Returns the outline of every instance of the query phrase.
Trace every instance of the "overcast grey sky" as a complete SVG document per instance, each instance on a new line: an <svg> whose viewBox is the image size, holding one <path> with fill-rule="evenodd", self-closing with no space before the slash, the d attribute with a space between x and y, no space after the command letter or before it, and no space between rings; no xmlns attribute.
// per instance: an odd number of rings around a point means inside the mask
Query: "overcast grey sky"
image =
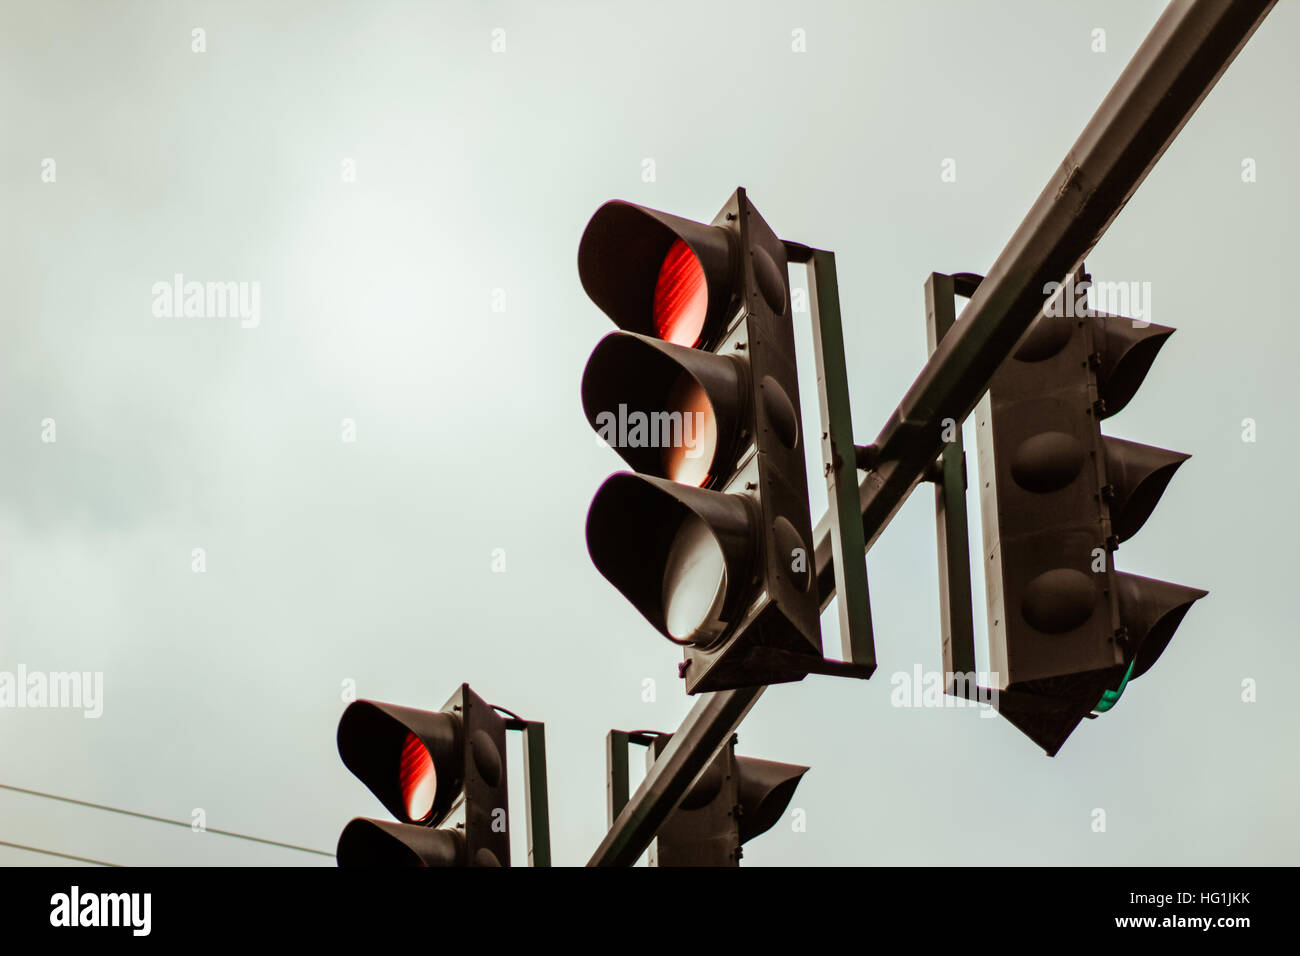
<svg viewBox="0 0 1300 956"><path fill-rule="evenodd" d="M740 184L781 236L837 251L858 440L872 439L925 360L922 284L929 271L986 271L1164 6L1160 2L1030 3L78 3L6 1L0 8L0 256L0 670L103 672L103 712L0 708L0 782L181 819L331 851L348 817L385 812L340 763L333 739L347 681L363 696L437 708L463 680L493 702L547 723L556 862L583 863L604 833L603 737L610 727L673 729L688 710L673 648L591 567L582 532L590 496L622 460L595 442L577 396L586 356L612 324L583 296L574 261L583 224L602 201L619 197L706 221ZM791 805L806 812L806 833L783 822L745 848L746 865L891 863L1278 864L1298 858L1296 746L1295 500L1285 485L1297 468L1294 294L1287 289L1300 256L1296 174L1299 5L1284 0L1259 29L1087 262L1096 279L1152 283L1152 320L1177 327L1141 392L1106 433L1191 452L1152 519L1117 555L1118 568L1206 589L1157 667L1050 759L1008 724L972 711L891 707L891 675L940 663L932 494L915 494L869 556L880 670L869 683L817 677L768 691L739 731L741 753L812 765ZM331 864L317 857L0 791L0 839L127 864ZM155 316L154 284L185 280L259 283L258 321ZM36 865L52 860L0 846L0 864Z"/></svg>

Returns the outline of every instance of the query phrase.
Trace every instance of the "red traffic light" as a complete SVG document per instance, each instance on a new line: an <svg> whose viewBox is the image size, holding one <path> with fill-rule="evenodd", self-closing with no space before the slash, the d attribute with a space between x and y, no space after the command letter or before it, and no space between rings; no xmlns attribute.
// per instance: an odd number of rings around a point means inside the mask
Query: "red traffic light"
<svg viewBox="0 0 1300 956"><path fill-rule="evenodd" d="M510 865L505 742L506 720L464 683L437 713L369 700L354 701L343 711L337 734L339 752L346 767L360 779L400 823L388 823L358 817L342 833L337 851L339 865L489 866ZM455 808L460 808L455 828L447 821Z"/></svg>
<svg viewBox="0 0 1300 956"><path fill-rule="evenodd" d="M359 778L397 819L410 823L437 824L447 814L461 790L463 773L460 766L463 732L460 718L450 713L425 711L376 701L358 700L348 706L340 720L337 735L339 751L345 765Z"/></svg>
<svg viewBox="0 0 1300 956"><path fill-rule="evenodd" d="M708 225L618 201L600 206L584 231L577 256L583 289L620 329L599 341L584 371L581 393L584 411L594 430L636 473L614 475L601 487L587 512L588 548L596 568L668 639L685 646L682 669L688 693L797 680L823 667L818 598L809 561L813 552L785 245L739 188Z"/></svg>
<svg viewBox="0 0 1300 956"><path fill-rule="evenodd" d="M708 347L715 342L726 323L728 308L735 297L735 240L731 231L716 225L707 225L622 201L608 201L590 219L579 245L578 264L581 281L590 298L622 329L687 347Z"/></svg>
<svg viewBox="0 0 1300 956"><path fill-rule="evenodd" d="M656 284L653 303L653 317L656 334L663 340L687 347L695 347L699 342L703 332L708 306L708 292L703 268L698 258L682 239L676 239L670 247L662 263Z"/></svg>
<svg viewBox="0 0 1300 956"><path fill-rule="evenodd" d="M408 732L401 754L400 777L400 786L408 817L412 820L419 821L425 820L432 813L437 789L437 775L433 760L427 748L415 734Z"/></svg>

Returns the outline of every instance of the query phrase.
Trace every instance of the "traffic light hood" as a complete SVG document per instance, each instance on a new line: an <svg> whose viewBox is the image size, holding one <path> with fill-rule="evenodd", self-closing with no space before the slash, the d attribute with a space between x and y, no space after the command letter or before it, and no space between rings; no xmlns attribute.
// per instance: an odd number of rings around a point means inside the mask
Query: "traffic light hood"
<svg viewBox="0 0 1300 956"><path fill-rule="evenodd" d="M355 817L343 830L336 849L336 858L340 867L461 867L466 865L466 840L459 831Z"/></svg>
<svg viewBox="0 0 1300 956"><path fill-rule="evenodd" d="M1191 455L1103 435L1102 440L1105 452L1107 480L1111 489L1110 513L1113 532L1121 543L1131 538L1149 518L1175 472Z"/></svg>
<svg viewBox="0 0 1300 956"><path fill-rule="evenodd" d="M433 712L367 700L358 700L348 706L340 720L337 733L338 750L346 767L359 778L397 819L409 822L435 825L447 815L462 789L462 726L459 718L447 712ZM412 754L413 744L423 747L429 757L423 772L435 774L436 788L428 814L417 818L410 813L407 771L414 757L424 758L419 752Z"/></svg>
<svg viewBox="0 0 1300 956"><path fill-rule="evenodd" d="M581 392L585 414L593 428L635 471L694 485L705 485L729 475L748 435L748 366L738 358L682 347L647 336L617 331L603 338L594 351L584 373Z"/></svg>
<svg viewBox="0 0 1300 956"><path fill-rule="evenodd" d="M744 496L706 490L624 471L608 478L597 492L588 512L586 531L589 553L595 566L662 635L677 642L686 643L670 633L665 596L665 580L670 571L669 562L683 526L694 518L703 523L717 548L726 574L721 582L720 605L702 634L688 642L706 644L722 636L741 610L736 604L754 574L754 551L757 546L751 502Z"/></svg>
<svg viewBox="0 0 1300 956"><path fill-rule="evenodd" d="M1193 603L1208 594L1207 591L1128 573L1116 572L1116 584L1121 616L1128 634L1134 661L1130 680L1135 680L1151 668L1168 645L1174 633Z"/></svg>
<svg viewBox="0 0 1300 956"><path fill-rule="evenodd" d="M1097 370L1098 391L1105 406L1099 417L1105 419L1118 413L1126 406L1141 386L1162 346L1175 329L1166 326L1136 323L1130 319L1118 316L1100 315L1093 317L1100 363Z"/></svg>
<svg viewBox="0 0 1300 956"><path fill-rule="evenodd" d="M803 775L808 771L807 767L748 757L738 756L736 760L739 779L740 804L743 810L739 823L740 842L744 843L771 828L783 815Z"/></svg>
<svg viewBox="0 0 1300 956"><path fill-rule="evenodd" d="M719 226L707 225L618 200L604 203L589 220L579 245L578 268L583 287L593 302L624 330L660 338L656 320L656 294L668 257L678 239L696 257L707 295L699 339L681 343L688 346L709 343L725 324L728 309L733 297L735 261L733 232Z"/></svg>

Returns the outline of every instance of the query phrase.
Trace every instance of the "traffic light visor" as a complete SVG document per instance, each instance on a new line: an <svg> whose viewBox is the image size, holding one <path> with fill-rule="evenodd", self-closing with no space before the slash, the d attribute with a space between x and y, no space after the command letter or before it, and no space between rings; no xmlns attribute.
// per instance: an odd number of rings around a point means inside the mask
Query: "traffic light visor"
<svg viewBox="0 0 1300 956"><path fill-rule="evenodd" d="M748 757L737 757L740 802L743 809L739 825L739 835L742 843L770 829L783 815L803 775L808 771L808 767L788 764Z"/></svg>
<svg viewBox="0 0 1300 956"><path fill-rule="evenodd" d="M432 712L361 699L347 706L340 720L337 735L338 749L345 766L364 783L394 817L408 823L436 824L444 818L460 793L463 781L460 719L446 712Z"/></svg>
<svg viewBox="0 0 1300 956"><path fill-rule="evenodd" d="M619 200L603 204L589 221L578 247L579 275L587 295L621 328L687 347L708 346L717 338L733 296L733 239L727 229L681 218Z"/></svg>
<svg viewBox="0 0 1300 956"><path fill-rule="evenodd" d="M1118 571L1116 578L1121 619L1135 648L1131 680L1141 677L1151 668L1164 651L1192 604L1206 595L1207 591Z"/></svg>
<svg viewBox="0 0 1300 956"><path fill-rule="evenodd" d="M336 849L336 859L339 867L458 867L466 865L466 845L464 835L454 830L440 829L355 817L343 830Z"/></svg>
<svg viewBox="0 0 1300 956"><path fill-rule="evenodd" d="M582 399L587 419L602 440L611 447L637 472L700 487L725 479L750 439L745 425L747 404L744 363L735 357L687 349L634 333L616 332L605 337L592 353L582 379Z"/></svg>
<svg viewBox="0 0 1300 956"><path fill-rule="evenodd" d="M1121 542L1130 539L1142 526L1150 516L1179 466L1191 456L1186 454L1107 436L1102 436L1106 460L1107 478L1112 494L1110 510L1114 533Z"/></svg>
<svg viewBox="0 0 1300 956"><path fill-rule="evenodd" d="M726 632L740 609L734 606L751 576L755 538L751 504L742 496L705 490L623 471L610 477L598 491L589 510L586 529L589 552L595 566L662 635L677 643L710 646Z"/></svg>
<svg viewBox="0 0 1300 956"><path fill-rule="evenodd" d="M1099 361L1097 376L1099 393L1105 404L1100 418L1108 418L1120 412L1134 396L1149 372L1159 351L1174 330L1169 327L1139 322L1119 316L1101 315L1094 318Z"/></svg>

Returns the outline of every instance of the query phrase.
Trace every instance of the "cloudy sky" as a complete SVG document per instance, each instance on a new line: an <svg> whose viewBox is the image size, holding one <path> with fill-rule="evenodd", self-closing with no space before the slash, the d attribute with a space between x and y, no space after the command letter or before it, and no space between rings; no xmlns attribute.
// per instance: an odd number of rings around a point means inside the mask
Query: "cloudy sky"
<svg viewBox="0 0 1300 956"><path fill-rule="evenodd" d="M780 235L837 252L857 437L871 440L926 359L922 283L930 271L986 271L1161 10L1160 2L752 4L494 3L5 3L0 10L0 448L0 671L103 673L102 716L71 709L0 709L0 783L100 803L330 852L345 821L384 810L339 762L333 735L346 693L437 708L462 680L493 702L547 723L556 862L584 863L604 832L604 734L612 727L673 729L691 706L675 674L680 655L590 565L582 528L591 494L622 461L594 441L577 394L586 357L611 324L582 294L574 259L584 223L602 201L619 197L707 221L740 184ZM1283 3L1265 22L1087 261L1097 280L1150 282L1153 321L1177 327L1140 394L1106 432L1191 453L1152 519L1116 556L1119 568L1207 589L1157 667L1051 759L1004 721L966 710L893 707L891 675L938 667L938 595L931 493L915 494L869 555L880 671L867 683L819 677L769 690L740 729L740 752L812 766L794 798L807 830L782 822L746 848L746 865L893 863L1259 864L1295 861L1298 716L1288 676L1300 666L1291 577L1300 522L1284 481L1295 471L1294 296L1286 287L1299 256L1296 122L1285 97L1300 87L1300 5ZM0 790L0 840L122 864L333 864L318 856ZM154 289L175 278L257 284L258 310L243 318L163 316ZM37 865L59 860L0 845L0 864ZM814 521L826 501L814 482Z"/></svg>

